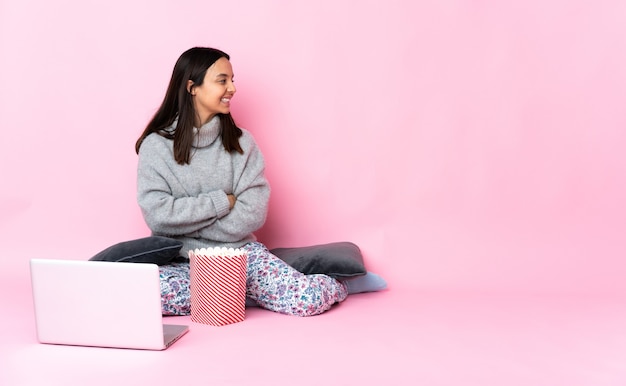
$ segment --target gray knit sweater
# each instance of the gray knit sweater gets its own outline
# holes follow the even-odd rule
[[[218,115],[199,129],[194,129],[195,137],[191,153],[190,164],[180,165],[175,161],[173,153],[173,141],[155,133],[148,135],[140,146],[137,182],[137,198],[145,220],[153,235],[173,237],[183,242],[181,255],[186,257],[190,249],[220,246],[237,248],[256,239],[253,233],[264,224],[268,208],[270,188],[264,174],[264,159],[251,134],[245,130],[239,140],[244,154],[226,152],[219,136],[221,128],[220,120]],[[230,210],[227,194],[234,194],[237,198],[235,206]],[[174,131],[175,124],[167,130]]]

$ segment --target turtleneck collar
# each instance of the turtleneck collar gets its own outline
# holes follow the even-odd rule
[[[221,130],[221,122],[219,116],[215,115],[212,119],[202,126],[203,127],[193,129],[194,137],[192,146],[196,148],[201,148],[206,147],[210,145],[217,139],[220,134]]]

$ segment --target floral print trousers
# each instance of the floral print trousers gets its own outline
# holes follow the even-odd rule
[[[300,316],[311,316],[320,314],[331,308],[333,304],[344,301],[348,294],[345,284],[323,274],[304,275],[270,253],[264,245],[258,242],[251,242],[242,247],[248,254],[246,295],[260,307],[284,314]],[[161,283],[162,301],[162,315],[190,315],[190,293],[189,262],[178,262],[159,267]]]

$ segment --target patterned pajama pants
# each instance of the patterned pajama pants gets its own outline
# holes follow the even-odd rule
[[[320,314],[330,309],[333,304],[343,301],[347,296],[347,288],[344,284],[328,276],[320,274],[310,275],[304,275],[270,253],[262,243],[254,242],[241,247],[248,253],[247,276],[247,297],[255,301],[260,307],[284,314],[300,316],[311,316]],[[163,315],[188,315],[190,311],[190,298],[189,263],[173,263],[175,264],[160,267],[162,299]]]

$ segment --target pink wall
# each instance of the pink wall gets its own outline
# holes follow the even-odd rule
[[[273,192],[269,222],[259,235],[271,248],[351,239],[362,247],[370,268],[385,275],[392,288],[406,285],[435,290],[479,290],[624,294],[626,262],[626,113],[626,4],[622,1],[431,1],[350,1],[320,0],[308,3],[280,1],[120,1],[96,2],[0,0],[0,126],[2,134],[0,208],[0,239],[4,271],[25,274],[29,257],[86,258],[110,244],[148,234],[136,205],[134,141],[161,100],[173,63],[182,51],[194,45],[216,46],[231,53],[238,89],[233,113],[240,124],[253,132],[265,153]]]

